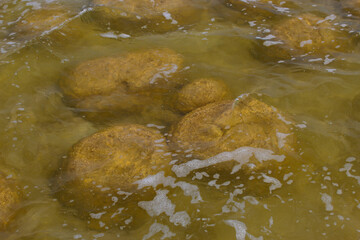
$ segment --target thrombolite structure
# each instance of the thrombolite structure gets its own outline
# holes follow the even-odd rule
[[[226,6],[239,12],[240,13],[239,17],[249,20],[253,20],[269,18],[284,14],[289,13],[292,8],[296,7],[294,3],[290,1],[274,0],[276,1],[258,0],[247,1],[239,0],[222,0]]]
[[[177,0],[125,0],[121,1],[115,0],[93,0],[93,3],[96,8],[94,14],[96,20],[112,27],[112,28],[124,30],[132,30],[136,29],[144,31],[165,32],[171,30],[175,30],[199,20],[204,10],[202,4],[210,1]]]
[[[360,1],[358,0],[342,0],[340,2],[344,10],[356,16],[360,16]]]
[[[216,171],[231,173],[235,165],[240,164],[226,152],[239,151],[240,157],[242,150],[237,150],[243,147],[247,147],[250,152],[256,148],[270,150],[266,153],[283,154],[294,152],[295,142],[295,138],[292,129],[292,123],[288,121],[274,108],[254,98],[245,96],[235,101],[225,101],[213,103],[197,109],[189,113],[182,118],[180,122],[173,127],[170,136],[170,140],[171,148],[177,151],[184,156],[191,154],[192,159],[206,160],[210,158],[209,163],[218,161],[212,157],[223,153],[223,158],[228,160],[217,164]],[[265,168],[270,161],[263,161],[260,159],[243,157],[249,161],[240,162],[243,168],[250,171]],[[189,159],[185,157],[181,161],[186,163]]]
[[[75,208],[79,216],[86,219],[90,227],[97,229],[108,229],[112,227],[131,229],[142,224],[148,217],[146,211],[138,206],[139,201],[151,201],[156,194],[154,188],[146,188],[138,189],[136,182],[148,176],[153,175],[161,171],[168,173],[168,167],[171,157],[165,139],[158,131],[139,125],[132,124],[116,126],[103,130],[83,139],[73,146],[66,161],[63,165],[57,184],[59,188],[58,197],[64,205]]]
[[[331,24],[330,20],[319,17],[311,13],[306,13],[297,16],[291,17],[285,20],[281,21],[273,27],[268,35],[263,38],[266,40],[261,40],[261,45],[257,54],[259,58],[282,59],[300,58],[307,56],[324,56],[339,51],[348,49],[348,47],[351,43],[351,37],[339,31]]]
[[[194,81],[186,85],[176,94],[175,101],[176,108],[182,112],[189,112],[195,109],[206,105],[210,103],[216,102],[231,98],[231,94],[229,89],[223,81],[217,80],[209,78],[202,78]]]
[[[174,114],[167,110],[163,103],[168,92],[181,84],[182,80],[179,74],[183,66],[183,57],[170,49],[163,48],[161,49],[152,49],[133,52],[127,54],[123,56],[107,57],[99,58],[83,62],[78,65],[62,80],[60,84],[70,104],[81,111],[87,112],[90,117],[104,114],[112,115],[117,113],[126,112],[138,113],[142,112],[169,120],[175,118]]]
[[[28,36],[31,35],[35,35],[43,33],[43,32],[52,30],[54,28],[60,27],[66,21],[71,17],[70,13],[64,8],[60,6],[50,4],[48,5],[41,7],[43,8],[31,10],[25,13],[21,20],[15,25],[15,31],[19,34],[23,34]]]
[[[15,214],[15,211],[19,204],[21,200],[21,196],[18,189],[16,188],[16,184],[14,180],[13,179],[8,177],[5,173],[0,171],[0,230],[5,230],[9,223],[12,219]]]

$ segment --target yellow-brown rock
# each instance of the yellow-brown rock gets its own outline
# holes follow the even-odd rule
[[[10,221],[11,221],[17,206],[20,202],[21,198],[15,183],[14,182],[11,178],[7,178],[5,174],[1,172],[0,173],[0,230],[4,230],[7,226]]]
[[[197,109],[187,114],[172,130],[170,140],[172,149],[180,151],[185,155],[192,154],[192,159],[198,159],[202,160],[207,159],[221,153],[233,151],[242,147],[249,147],[267,149],[272,151],[276,154],[281,154],[293,151],[295,141],[292,132],[292,127],[291,123],[285,120],[278,111],[264,103],[251,97],[244,97],[234,101],[225,101],[209,104],[203,107]],[[251,161],[253,165],[250,169],[257,169],[263,167],[260,161]],[[234,165],[225,163],[224,167],[228,170]]]
[[[340,2],[343,8],[350,13],[357,16],[360,16],[360,1],[358,0],[341,0]]]
[[[132,124],[112,127],[96,133],[83,139],[73,146],[59,176],[59,183],[60,191],[58,195],[61,201],[66,205],[75,208],[81,217],[86,218],[90,227],[100,229],[107,229],[111,227],[126,228],[136,227],[147,218],[147,213],[136,204],[140,201],[148,201],[153,199],[155,195],[154,189],[145,188],[138,191],[136,181],[163,171],[167,172],[167,167],[171,159],[166,142],[163,136],[155,130],[139,125]]]
[[[260,50],[259,56],[263,56],[263,51],[268,57],[278,59],[288,59],[306,56],[324,56],[330,53],[347,49],[351,41],[350,37],[334,29],[334,28],[328,19],[322,18],[310,13],[306,13],[295,17],[292,17],[275,25],[271,31],[270,35],[268,35],[265,41],[261,41],[263,46]]]
[[[106,23],[110,23],[111,27],[123,30],[130,26],[133,28],[138,28],[143,30],[160,32],[174,30],[182,26],[193,23],[199,19],[202,13],[202,10],[199,6],[198,2],[191,0],[125,0],[121,1],[115,0],[93,0],[93,2],[96,7],[98,21]]]
[[[226,99],[230,99],[231,95],[229,89],[224,82],[217,80],[209,78],[201,78],[203,79],[198,79],[186,85],[180,90],[175,99],[176,108],[182,112],[189,112],[195,109],[206,105],[210,103],[218,102]]]
[[[56,27],[60,27],[64,22],[70,18],[69,12],[65,9],[61,7],[53,5],[43,6],[42,8],[28,11],[17,24],[15,27],[15,31],[23,34],[30,35],[40,34],[45,31],[49,31]]]
[[[254,19],[258,17],[257,15],[259,15],[262,17],[266,17],[273,16],[276,12],[276,7],[280,8],[286,1],[277,0],[273,1],[261,0],[250,1],[236,0],[225,0],[225,4],[230,7],[237,10],[242,12],[244,15],[248,15],[249,18],[253,18]]]
[[[98,58],[81,63],[60,83],[65,94],[73,105],[77,108],[90,112],[120,112],[124,111],[131,112],[141,112],[145,107],[150,105],[157,106],[161,105],[163,101],[163,95],[178,85],[182,80],[179,76],[179,72],[182,68],[183,60],[182,56],[169,49],[152,49],[133,52],[123,56]]]

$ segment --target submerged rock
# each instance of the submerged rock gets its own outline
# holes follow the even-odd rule
[[[194,81],[186,85],[180,90],[176,96],[175,101],[176,108],[182,112],[189,112],[195,109],[206,105],[210,103],[218,102],[226,99],[230,99],[231,96],[230,91],[226,84],[221,81],[213,79],[207,78],[202,78]]]
[[[343,9],[356,16],[360,16],[360,1],[358,0],[344,0],[340,1],[341,5],[342,5]]]
[[[188,113],[172,130],[170,140],[172,149],[176,150],[181,154],[185,156],[190,155],[192,159],[199,159],[198,164],[208,167],[212,163],[216,164],[220,163],[221,168],[229,173],[232,172],[233,167],[239,164],[250,170],[255,170],[266,167],[266,163],[262,159],[273,154],[281,154],[293,152],[295,144],[295,140],[292,130],[292,124],[283,118],[281,114],[275,109],[262,102],[251,97],[244,97],[234,101],[224,101],[207,105]],[[243,156],[240,160],[236,160],[234,156]],[[278,155],[273,157],[281,161]],[[207,159],[208,163],[201,162]],[[181,161],[186,162],[186,157]],[[261,149],[256,151],[255,147]],[[251,157],[254,153],[256,157]]]
[[[147,217],[146,212],[138,206],[138,201],[148,201],[153,199],[155,195],[154,189],[150,188],[138,189],[135,182],[148,176],[153,175],[161,171],[165,171],[171,159],[165,139],[159,132],[143,126],[134,124],[111,127],[83,139],[73,146],[59,176],[58,183],[61,191],[57,195],[65,205],[76,208],[80,216],[86,218],[90,227],[100,229],[106,229],[115,226],[121,229],[139,226]]]
[[[143,111],[147,112],[149,106],[156,112],[161,111],[164,98],[168,91],[179,85],[182,80],[178,75],[183,65],[183,57],[170,49],[153,49],[129,53],[125,56],[99,58],[81,63],[61,82],[62,89],[69,100],[70,104],[84,112],[92,113],[96,117],[99,113],[111,115],[123,112],[139,112]],[[165,118],[172,119],[174,116],[168,111]]]
[[[348,35],[342,33],[336,30],[329,21],[331,19],[325,19],[310,13],[306,13],[283,21],[273,27],[269,35],[265,37],[261,42],[262,44],[257,54],[259,58],[267,57],[274,59],[288,59],[309,56],[324,56],[333,52],[344,50],[348,49],[351,39]]]
[[[8,178],[3,172],[0,172],[0,230],[4,230],[12,219],[13,215],[14,217],[14,212],[17,206],[19,205],[21,198],[17,188],[16,189],[16,184],[12,178]]]
[[[127,30],[140,29],[146,31],[164,32],[171,30],[175,30],[181,27],[195,22],[199,20],[203,11],[201,3],[191,0],[125,0],[121,1],[115,0],[93,0],[93,4],[96,6],[95,11],[95,19],[99,22],[107,25],[109,24],[112,28],[124,30],[129,29]]]
[[[71,17],[68,10],[57,5],[47,5],[49,6],[44,6],[38,9],[28,11],[16,25],[14,30],[19,34],[28,36],[33,35],[38,35],[51,30],[59,27],[67,21]]]
[[[289,7],[294,7],[293,3],[281,0],[270,1],[266,0],[254,0],[250,1],[236,0],[223,0],[226,5],[232,9],[236,10],[242,13],[242,17],[254,20],[254,19],[265,18],[273,17],[280,14],[289,13]]]

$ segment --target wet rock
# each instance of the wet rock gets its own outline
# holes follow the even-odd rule
[[[295,140],[292,130],[292,124],[288,121],[274,108],[262,102],[251,97],[244,96],[236,101],[224,101],[211,104],[205,106],[197,109],[187,114],[177,125],[173,127],[170,137],[171,147],[185,157],[181,160],[186,163],[174,169],[180,177],[188,174],[183,170],[199,168],[185,165],[189,158],[185,158],[190,155],[192,159],[200,159],[196,164],[206,167],[214,164],[218,165],[228,173],[234,171],[233,167],[237,165],[242,168],[246,168],[250,170],[257,170],[265,167],[269,159],[276,159],[281,162],[283,158],[279,154],[282,154],[293,152],[295,145]],[[278,154],[277,156],[272,156],[272,154]]]
[[[25,13],[21,20],[17,23],[14,30],[19,34],[29,36],[41,34],[47,31],[49,31],[55,28],[61,27],[61,25],[65,23],[70,17],[69,11],[59,6],[51,5],[47,5],[49,6],[44,6],[38,9],[31,10]]]
[[[261,40],[261,45],[257,54],[259,58],[282,59],[288,59],[309,56],[324,56],[339,51],[346,51],[351,43],[351,40],[349,36],[338,31],[330,23],[331,19],[325,19],[310,13],[306,13],[295,17],[292,17],[279,23],[273,27],[270,33]]]
[[[10,177],[8,177],[12,175],[8,175],[3,172],[0,172],[0,230],[4,230],[12,219],[14,215],[16,208],[20,202],[21,198],[20,194],[17,189],[15,181]]]
[[[340,1],[342,6],[344,10],[356,16],[360,16],[360,1],[358,0],[344,0]]]
[[[147,217],[146,212],[137,205],[139,201],[148,201],[153,199],[155,195],[154,189],[150,188],[138,189],[135,182],[144,178],[162,171],[167,172],[167,166],[171,159],[165,139],[159,132],[143,126],[134,124],[116,126],[103,130],[83,139],[73,146],[59,176],[58,183],[61,191],[57,195],[65,205],[75,208],[81,217],[86,218],[90,227],[98,229],[107,229],[115,226],[121,229],[139,226]]]
[[[60,83],[64,92],[67,96],[70,104],[84,112],[88,112],[90,117],[97,117],[100,113],[106,115],[113,115],[117,113],[128,112],[137,112],[146,111],[151,105],[153,109],[161,110],[164,98],[168,91],[174,88],[180,84],[182,79],[178,76],[183,64],[183,57],[169,49],[152,49],[130,53],[125,56],[99,58],[81,63]],[[175,116],[169,116],[170,119]]]
[[[231,96],[230,91],[226,84],[221,81],[213,79],[207,78],[201,78],[203,79],[198,79],[186,85],[180,90],[175,99],[176,108],[182,112],[189,112],[195,109],[206,105],[210,103],[218,102],[226,99],[230,99]]]
[[[294,4],[286,1],[278,0],[273,1],[261,0],[250,1],[234,0],[225,0],[224,3],[229,7],[240,12],[243,18],[253,19],[262,19],[276,16],[277,15],[287,13],[289,12],[289,7],[294,7]]]
[[[144,31],[148,31],[163,32],[171,30],[175,30],[181,27],[195,22],[199,20],[203,12],[201,1],[185,0],[126,0],[122,1],[114,0],[93,0],[93,3],[96,7],[93,15],[97,22],[101,22],[105,25],[109,25],[113,28],[117,29],[126,30],[140,29]],[[206,3],[207,1],[202,1]]]

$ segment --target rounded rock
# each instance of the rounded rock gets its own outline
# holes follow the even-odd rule
[[[171,159],[166,142],[163,136],[155,130],[139,125],[132,124],[116,126],[103,130],[81,140],[73,146],[58,178],[59,189],[58,196],[65,205],[76,208],[81,217],[86,218],[90,227],[98,229],[114,227],[129,228],[139,226],[147,217],[146,212],[137,205],[138,201],[151,200],[155,197],[154,189],[149,188],[138,190],[136,182],[148,176],[163,171],[167,172],[167,167]]]
[[[340,2],[344,10],[345,10],[356,16],[360,16],[360,1],[358,0],[342,0]]]
[[[279,9],[283,9],[284,7],[288,7],[294,5],[290,3],[285,1],[279,0],[272,1],[264,0],[249,1],[237,0],[224,0],[225,4],[231,8],[241,12],[243,16],[248,16],[246,17],[250,19],[265,18],[272,17],[281,14],[283,14],[283,12],[277,10]]]
[[[290,122],[286,121],[277,110],[260,101],[250,97],[244,97],[234,101],[224,101],[210,104],[195,110],[187,114],[178,124],[174,126],[170,135],[171,148],[185,155],[192,154],[193,158],[202,160],[210,158],[222,153],[236,150],[242,147],[260,148],[272,151],[275,154],[280,154],[292,152],[295,144],[294,136],[291,130],[292,126]],[[252,160],[247,165],[252,169],[261,169],[265,164],[260,161]],[[222,165],[226,171],[230,171],[235,163],[231,163]]]
[[[0,173],[0,230],[1,230],[5,229],[10,221],[11,221],[17,206],[19,205],[21,197],[17,189],[16,190],[16,185],[13,180],[7,178],[5,174],[1,172]]]
[[[218,80],[207,78],[201,78],[203,79],[198,79],[184,86],[179,92],[176,97],[176,108],[182,112],[189,112],[195,109],[206,105],[212,103],[221,101],[226,99],[230,99],[231,94],[229,89],[224,82]]]
[[[110,23],[111,27],[114,27],[123,31],[126,29],[130,30],[136,28],[148,31],[163,32],[176,29],[182,26],[190,24],[198,20],[201,15],[201,8],[199,8],[199,4],[192,0],[125,0],[121,1],[115,0],[93,0],[93,3],[96,7],[96,18],[98,22]]]
[[[57,27],[58,27],[70,18],[69,12],[65,9],[58,6],[54,6],[46,6],[39,9],[28,11],[18,23],[15,27],[16,32],[19,32],[23,34],[30,35],[41,33],[45,31],[49,31]]]
[[[80,63],[60,84],[65,94],[68,98],[71,104],[78,108],[91,112],[119,112],[123,111],[138,112],[142,111],[145,107],[151,105],[158,106],[162,104],[164,94],[181,83],[181,78],[178,76],[183,64],[183,57],[170,49],[152,49],[129,53],[125,56],[109,57],[98,58]]]
[[[333,28],[332,24],[327,20],[310,13],[306,13],[295,17],[292,17],[274,26],[271,32],[274,38],[262,42],[259,55],[263,56],[263,51],[269,58],[282,59],[290,59],[294,57],[302,57],[307,55],[311,56],[316,55],[326,55],[333,52],[346,50],[349,45],[349,36],[341,34]]]

